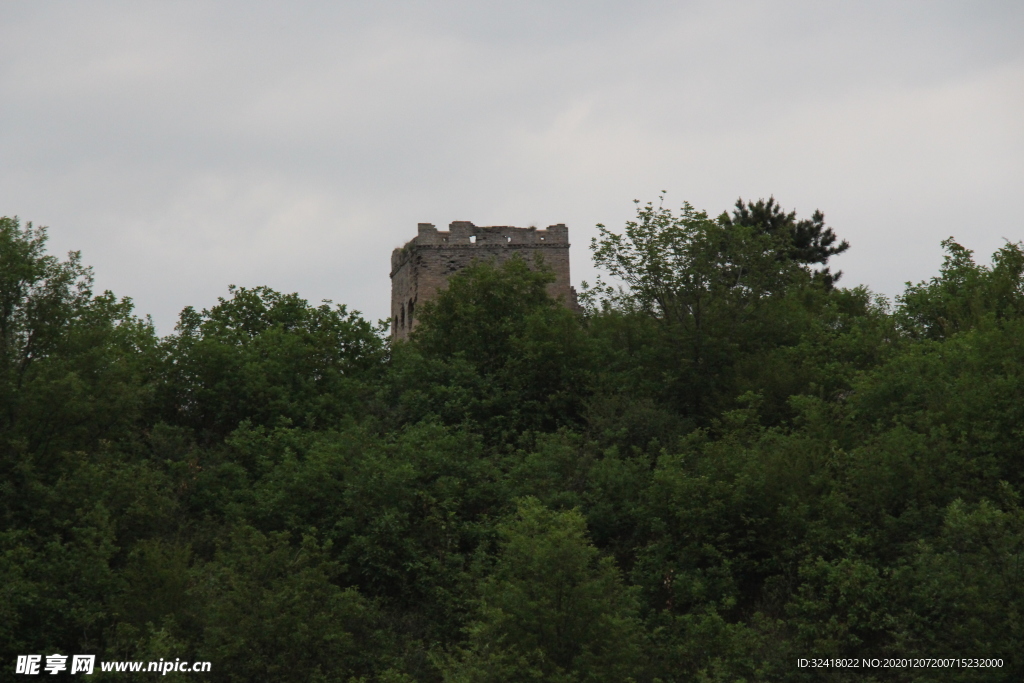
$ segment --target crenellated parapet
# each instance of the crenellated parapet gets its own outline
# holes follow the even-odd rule
[[[467,221],[451,222],[447,231],[440,231],[431,223],[419,223],[416,237],[393,252],[391,262],[392,296],[392,338],[406,338],[416,324],[417,305],[431,299],[446,285],[448,277],[477,260],[486,260],[499,264],[517,255],[529,265],[535,263],[538,254],[556,278],[548,287],[551,297],[562,299],[569,307],[577,308],[575,289],[570,285],[568,228],[563,224],[550,225],[546,228],[502,226],[477,226]]]

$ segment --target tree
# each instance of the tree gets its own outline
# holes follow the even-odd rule
[[[615,234],[599,223],[600,237],[591,240],[595,263],[626,283],[630,303],[640,310],[654,315],[666,323],[688,324],[699,330],[705,316],[726,298],[747,309],[759,299],[784,289],[794,275],[791,265],[777,256],[789,247],[785,236],[743,224],[732,225],[720,219],[715,221],[685,202],[678,217],[670,209],[649,203],[637,209],[637,220],[627,222],[624,234]],[[605,289],[602,293],[613,294],[613,290]]]
[[[498,368],[513,351],[515,340],[523,334],[530,316],[541,312],[554,310],[558,304],[547,295],[546,286],[555,279],[551,272],[543,268],[531,269],[522,258],[512,258],[499,266],[486,262],[477,262],[453,276],[434,300],[426,302],[420,310],[421,321],[413,335],[416,346],[428,355],[440,358],[465,357],[475,366],[484,369]]]
[[[587,392],[587,349],[578,317],[546,292],[553,275],[543,267],[530,268],[521,258],[513,258],[498,266],[485,262],[476,263],[453,276],[435,299],[422,305],[419,324],[411,338],[411,349],[401,345],[396,349],[394,378],[402,384],[407,399],[420,393],[432,395],[428,403],[436,410],[443,406],[450,420],[460,422],[468,417],[474,422],[487,423],[492,434],[518,433],[526,429],[549,428],[577,420],[581,398]],[[415,373],[421,376],[415,383],[409,381]]]
[[[155,345],[152,325],[133,316],[131,300],[115,298],[109,291],[93,297],[91,269],[82,265],[79,252],[71,252],[63,262],[45,252],[46,229],[28,224],[22,229],[17,218],[1,217],[0,222],[0,452],[32,453],[36,458],[63,448],[87,447],[100,438],[112,439],[138,415],[143,403],[140,388],[145,368],[144,354]]]
[[[362,403],[364,381],[382,368],[384,344],[374,327],[357,313],[326,302],[314,307],[296,294],[282,294],[266,287],[250,289],[230,287],[231,298],[221,298],[215,307],[198,312],[190,307],[183,310],[175,335],[164,341],[165,359],[161,397],[167,421],[194,428],[206,438],[223,437],[245,420],[257,425],[276,425],[284,421],[302,427],[325,426],[342,416],[356,411]]]
[[[250,527],[235,528],[213,561],[198,568],[192,596],[201,607],[194,617],[203,635],[195,658],[215,662],[222,670],[220,681],[250,681],[254,680],[344,682],[369,672],[382,652],[373,606],[353,588],[342,589],[332,580],[341,569],[324,556],[324,550],[311,535],[304,537],[298,548],[288,542],[286,533],[265,536]]]
[[[93,296],[91,270],[81,264],[80,255],[72,251],[65,262],[45,253],[46,228],[20,225],[17,218],[0,218],[0,480],[13,491],[26,491],[26,476],[52,482],[60,474],[62,452],[94,449],[102,442],[114,441],[130,434],[149,403],[148,379],[156,341],[152,325],[133,316],[131,299],[118,299],[109,292]],[[10,516],[21,502],[31,507],[31,502],[18,495],[4,496],[4,508]]]
[[[942,242],[946,255],[938,277],[913,285],[908,283],[905,293],[898,298],[900,308],[897,314],[905,330],[913,336],[931,339],[943,339],[978,326],[985,320],[1002,321],[1020,318],[1024,312],[1024,243],[1007,243],[992,256],[992,266],[988,267],[975,263],[972,252],[950,238]]]
[[[749,226],[768,234],[780,236],[789,242],[788,247],[779,255],[798,263],[806,265],[815,264],[826,264],[830,257],[845,252],[850,246],[846,239],[836,244],[837,237],[831,228],[827,228],[824,223],[824,214],[817,209],[810,219],[797,220],[795,210],[786,214],[771,196],[767,202],[762,199],[744,204],[742,198],[738,199],[731,217],[726,213],[721,214],[720,221],[727,226]],[[814,273],[828,288],[841,278],[842,271],[832,274],[826,266]]]
[[[646,344],[661,351],[652,359],[656,365],[646,370],[659,376],[669,399],[686,414],[701,415],[720,398],[731,400],[732,371],[740,354],[772,344],[793,342],[795,330],[785,309],[797,303],[786,298],[790,291],[808,282],[807,272],[791,259],[779,257],[789,249],[788,236],[767,232],[753,226],[728,224],[721,219],[713,220],[686,202],[677,216],[670,209],[650,203],[638,208],[636,221],[628,221],[621,235],[599,225],[600,236],[591,242],[595,263],[623,282],[625,287],[617,290],[600,282],[584,298],[595,312],[595,298],[603,295],[605,308],[656,319],[661,331]]]
[[[114,565],[121,533],[139,521],[133,516],[166,498],[164,492],[147,488],[152,482],[145,467],[134,467],[122,461],[116,446],[136,435],[150,399],[149,382],[156,340],[150,323],[133,316],[131,300],[92,292],[92,275],[75,251],[64,261],[46,253],[46,229],[0,217],[0,585],[5,586],[0,631],[0,654],[5,660],[28,651],[73,651],[96,647],[109,616],[106,600],[119,586]],[[131,501],[121,507],[116,499]]]
[[[515,517],[499,528],[500,548],[495,568],[479,585],[480,604],[478,618],[469,628],[469,648],[462,658],[451,663],[445,678],[450,681],[534,681],[569,682],[627,681],[636,675],[640,661],[640,641],[633,593],[625,588],[613,560],[600,554],[587,539],[585,521],[578,511],[557,512],[547,509],[534,498],[521,500]]]

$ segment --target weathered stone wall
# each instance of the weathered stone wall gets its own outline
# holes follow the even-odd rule
[[[431,299],[446,285],[448,277],[477,260],[490,261],[500,264],[517,255],[532,267],[538,253],[547,267],[553,271],[556,280],[548,285],[549,294],[574,309],[578,306],[575,291],[570,284],[568,228],[562,223],[543,229],[502,226],[478,227],[467,221],[452,222],[447,232],[437,230],[432,224],[422,223],[418,225],[418,235],[401,248],[393,250],[391,262],[392,295],[391,314],[393,339],[406,339],[417,322],[418,306]]]

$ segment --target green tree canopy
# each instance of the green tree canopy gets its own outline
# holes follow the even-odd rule
[[[22,229],[17,218],[0,217],[0,448],[6,453],[52,453],[61,448],[85,447],[100,438],[110,438],[126,427],[142,408],[138,396],[148,353],[156,343],[151,324],[132,315],[132,302],[107,292],[93,296],[91,270],[81,264],[79,252],[71,252],[65,262],[45,253],[46,229],[28,224]]]
[[[1024,243],[1007,243],[993,255],[991,267],[975,263],[972,252],[950,238],[941,243],[947,253],[938,275],[929,281],[907,286],[906,290],[900,298],[900,318],[905,329],[912,334],[930,339],[942,339],[976,327],[986,321],[992,322],[1018,319],[1024,312]]]
[[[374,327],[357,313],[327,302],[315,307],[295,294],[282,294],[265,287],[250,289],[230,287],[230,299],[221,298],[215,307],[199,312],[187,307],[182,313],[175,334],[164,341],[163,417],[172,423],[188,426],[207,436],[223,438],[245,420],[255,424],[272,425],[285,421],[302,427],[330,421],[357,410],[366,396],[361,393],[363,382],[379,369],[384,353],[383,342]]]
[[[578,511],[554,512],[530,497],[521,502],[514,518],[499,528],[500,545],[495,567],[479,585],[479,618],[469,627],[470,649],[449,671],[448,681],[591,681],[628,681],[640,668],[640,639],[634,597],[625,587],[612,557],[602,557],[586,537],[586,522]]]
[[[488,424],[492,433],[511,433],[575,421],[588,385],[588,350],[577,315],[550,297],[546,289],[554,275],[539,262],[532,267],[518,257],[499,265],[480,261],[452,276],[434,300],[423,304],[419,314],[420,322],[412,335],[410,348],[400,344],[394,355],[405,400],[420,403],[417,413],[445,413],[450,421],[470,420]]]
[[[626,223],[623,233],[616,233],[599,224],[600,235],[591,242],[595,262],[624,284],[619,290],[601,282],[595,290],[588,290],[584,298],[596,314],[596,299],[602,296],[605,313],[647,317],[657,323],[657,329],[645,331],[651,366],[648,371],[660,380],[662,398],[669,397],[679,411],[702,420],[735,397],[736,372],[742,359],[763,349],[796,344],[806,321],[807,307],[820,305],[821,296],[808,295],[814,288],[809,273],[800,263],[786,256],[792,245],[789,235],[763,230],[759,226],[727,223],[685,204],[677,215],[668,208],[650,203],[638,207],[636,219]]]
[[[678,213],[646,203],[620,233],[601,227],[594,259],[622,284],[592,289],[583,316],[550,299],[543,264],[479,263],[450,278],[409,340],[389,344],[380,330],[347,309],[263,288],[236,288],[209,310],[185,309],[176,332],[159,341],[127,300],[92,292],[91,275],[75,253],[63,261],[45,253],[45,230],[0,219],[0,659],[11,664],[20,653],[96,653],[100,661],[211,660],[210,681],[312,680],[344,683],[474,681],[801,682],[821,680],[823,670],[797,667],[800,657],[1001,657],[1000,666],[899,669],[827,669],[829,681],[1018,681],[1024,676],[1020,647],[1024,609],[1024,458],[1024,245],[1008,243],[985,265],[951,239],[939,274],[890,302],[862,287],[842,289],[822,266],[845,248],[819,215],[802,222],[769,199],[714,219],[686,204]]]
[[[737,199],[732,215],[723,212],[719,220],[726,226],[748,226],[768,234],[781,236],[788,242],[788,247],[780,255],[801,264],[826,264],[831,257],[845,252],[850,246],[846,239],[837,243],[838,238],[832,229],[825,226],[824,215],[820,210],[816,210],[810,219],[797,220],[795,210],[786,214],[771,196],[767,201],[762,199],[744,204],[742,198]],[[831,273],[828,266],[816,271],[816,276],[830,287],[841,278],[841,272]]]

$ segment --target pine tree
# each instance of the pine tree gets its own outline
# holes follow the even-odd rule
[[[806,265],[815,264],[826,264],[830,257],[844,252],[851,246],[845,239],[836,244],[838,237],[831,228],[825,226],[824,215],[820,210],[816,210],[810,219],[797,220],[795,210],[786,214],[772,196],[767,201],[760,199],[756,202],[744,202],[742,198],[738,198],[731,217],[725,212],[719,219],[727,226],[745,226],[754,227],[774,236],[787,236],[791,244],[789,251],[785,256],[793,261]],[[829,288],[841,278],[842,272],[831,273],[827,266],[814,273]]]

